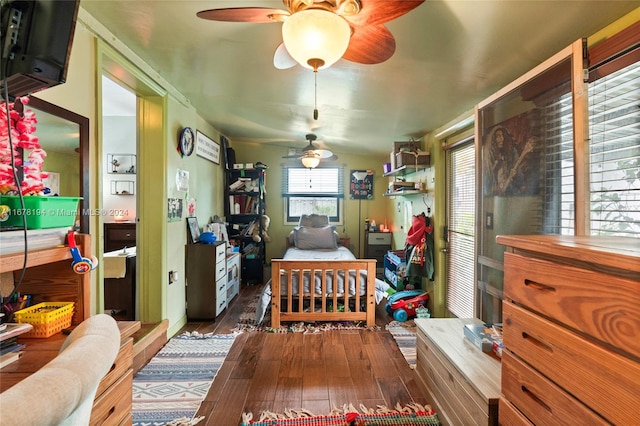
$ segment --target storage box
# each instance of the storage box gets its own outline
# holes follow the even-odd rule
[[[430,156],[430,152],[420,151],[414,152],[400,152],[396,153],[396,169],[403,166],[420,165],[429,165]]]
[[[74,302],[44,302],[22,310],[16,311],[14,314],[15,321],[19,323],[28,323],[33,326],[33,330],[22,335],[24,337],[47,338],[57,333],[70,326],[72,321]]]
[[[394,142],[394,149],[393,153],[395,154],[403,150],[416,151],[420,150],[421,146],[419,141],[398,141]],[[397,164],[396,167],[400,167]]]
[[[254,167],[253,163],[237,163],[233,164],[233,169],[238,170],[243,170],[254,169]]]
[[[391,163],[383,163],[383,172],[385,173],[389,173],[392,169]]]
[[[501,343],[502,341],[502,323],[498,324],[466,324],[464,327],[464,335],[475,347],[484,352],[489,353],[493,353],[494,342]]]
[[[23,227],[23,220],[22,215],[26,216],[27,229],[41,229],[50,228],[69,227],[73,226],[78,215],[78,201],[82,198],[78,197],[38,196],[24,196],[24,210],[22,210],[19,196],[6,196],[0,196],[0,204],[5,205],[9,207],[9,216],[7,220],[0,223],[0,227]]]

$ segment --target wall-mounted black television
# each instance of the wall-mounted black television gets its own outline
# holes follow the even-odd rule
[[[0,72],[0,93],[5,96],[4,85],[6,79],[10,99],[39,91],[65,82],[75,29],[80,0],[11,0],[2,2],[0,31],[2,39],[2,68]]]

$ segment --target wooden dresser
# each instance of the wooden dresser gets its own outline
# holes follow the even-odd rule
[[[498,402],[500,395],[500,361],[494,356],[484,353],[465,339],[463,329],[465,324],[482,322],[476,319],[434,318],[432,319],[414,319],[417,326],[417,341],[416,378],[427,399],[437,413],[442,424],[446,426],[496,425],[498,420]]]
[[[499,405],[500,421],[502,425],[561,425],[638,424],[638,412],[640,408],[640,238],[548,236],[497,236],[497,242],[508,247],[505,255],[503,320],[505,349],[502,361],[502,394]]]
[[[185,249],[186,293],[186,312],[188,320],[214,320],[227,307],[227,279],[226,242],[218,241],[212,244],[187,244]]]
[[[122,249],[125,247],[136,247],[136,222],[110,222],[108,223],[104,223],[104,252],[109,252]]]
[[[97,390],[90,421],[90,425],[115,425],[123,426],[132,424],[132,403],[133,371],[133,334],[140,329],[141,324],[137,321],[118,322],[121,335],[121,347],[111,369],[101,381]]]

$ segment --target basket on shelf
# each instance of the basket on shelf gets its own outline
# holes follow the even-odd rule
[[[23,334],[23,337],[47,338],[63,330],[71,325],[74,307],[74,302],[45,302],[14,312],[15,321],[19,323],[28,323],[33,325],[33,330],[27,333]]]

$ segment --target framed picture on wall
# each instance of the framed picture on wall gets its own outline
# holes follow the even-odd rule
[[[198,224],[197,219],[196,217],[188,217],[186,218],[187,222],[187,225],[189,241],[191,243],[197,243],[199,242],[200,232]]]
[[[350,197],[353,199],[373,199],[373,170],[351,170],[350,179]]]

